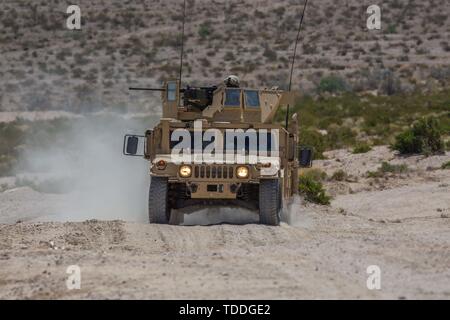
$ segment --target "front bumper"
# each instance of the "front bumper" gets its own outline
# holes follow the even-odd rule
[[[186,164],[182,163],[178,164],[168,161],[167,157],[160,156],[155,158],[150,169],[151,176],[167,177],[170,184],[171,183],[185,184],[190,198],[195,199],[236,199],[240,189],[243,184],[258,184],[261,179],[273,178],[282,176],[282,172],[279,165],[279,158],[261,159],[261,161],[255,164],[230,164],[202,163],[198,164],[192,163]],[[247,166],[249,172],[248,177],[244,178],[237,177],[237,167]],[[187,165],[191,167],[191,175],[188,177],[182,177],[179,172],[181,165]],[[165,162],[165,166],[159,166],[161,159]]]
[[[232,164],[218,164],[213,162],[191,163],[177,163],[171,162],[170,156],[163,155],[155,158],[152,162],[150,169],[151,175],[157,176],[168,177],[170,182],[208,181],[225,181],[252,182],[257,183],[261,179],[278,177],[282,171],[279,158],[266,157],[258,159],[258,162],[253,164],[244,163]],[[243,166],[247,167],[249,171],[249,174],[247,178],[241,178],[236,175],[237,168]],[[187,177],[182,177],[179,172],[179,170],[182,165],[187,165],[191,167],[191,176]],[[157,166],[161,161],[166,164],[163,166]]]

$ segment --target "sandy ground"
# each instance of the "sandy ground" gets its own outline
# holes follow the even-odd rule
[[[248,224],[232,224],[224,223],[207,226],[162,226],[136,222],[90,220],[81,222],[51,222],[51,204],[64,203],[66,195],[41,194],[28,188],[11,189],[0,194],[0,242],[0,298],[7,299],[25,298],[38,299],[108,298],[185,299],[340,299],[345,298],[368,299],[450,299],[450,170],[437,169],[444,162],[450,160],[450,154],[444,156],[399,158],[385,147],[380,147],[364,155],[352,155],[343,149],[329,154],[329,160],[318,161],[316,165],[330,174],[343,167],[351,176],[344,182],[327,182],[327,187],[335,196],[330,207],[297,202],[290,210],[288,220],[279,227],[264,226],[252,223],[254,216],[247,217]],[[377,180],[365,178],[365,173],[376,168],[381,160],[408,164],[410,172]],[[66,289],[67,269],[71,264],[81,267],[81,290]],[[378,265],[381,271],[381,290],[367,289],[367,268],[371,265]]]

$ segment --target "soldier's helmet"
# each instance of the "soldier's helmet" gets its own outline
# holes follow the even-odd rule
[[[224,83],[226,87],[234,87],[238,88],[240,85],[240,81],[238,77],[234,75],[229,75],[224,79]]]

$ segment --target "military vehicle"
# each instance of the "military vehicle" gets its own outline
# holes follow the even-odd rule
[[[160,89],[130,88],[136,90],[152,90],[161,91],[162,107],[162,117],[158,125],[141,136],[137,135],[125,135],[123,153],[132,156],[141,155],[150,162],[150,170],[151,180],[148,201],[149,223],[169,224],[181,223],[184,214],[210,206],[241,207],[258,212],[260,223],[268,225],[279,225],[281,210],[293,197],[298,191],[298,168],[311,166],[312,149],[298,147],[298,122],[296,113],[289,120],[289,105],[292,105],[294,94],[290,90],[295,54],[292,63],[289,91],[283,91],[276,88],[267,89],[242,88],[236,76],[228,76],[221,85],[202,87],[181,87],[183,48],[182,43],[181,50],[180,75],[178,79],[166,81]],[[288,107],[285,126],[274,121],[277,110],[284,105]],[[299,34],[304,13],[299,28]]]
[[[148,211],[150,223],[177,223],[176,213],[172,214],[173,210],[183,213],[189,213],[196,209],[211,206],[242,207],[259,212],[260,223],[270,225],[278,225],[280,221],[280,211],[285,203],[298,191],[298,166],[311,166],[311,149],[298,147],[298,116],[294,114],[287,128],[273,121],[278,109],[292,98],[292,93],[274,89],[259,89],[241,88],[235,85],[231,85],[228,77],[223,85],[207,87],[188,87],[181,89],[179,80],[167,81],[162,88],[162,117],[158,125],[141,136],[126,135],[124,143],[124,155],[137,155],[139,143],[144,146],[143,156],[150,161],[150,169],[151,181],[149,193]],[[216,135],[226,138],[230,132],[234,134],[231,148],[224,148],[212,157],[206,157],[202,154],[207,146],[215,143],[214,139],[205,140],[204,135],[210,129],[217,129],[221,134]],[[193,138],[186,150],[194,155],[177,161],[173,149],[179,141],[179,134],[174,140],[174,134],[182,128]],[[200,142],[202,147],[196,152],[194,144],[195,136],[195,121],[201,122]],[[226,162],[226,153],[230,150],[235,151],[233,159]],[[254,132],[257,139],[252,143],[251,136]],[[252,150],[257,159],[251,162]],[[238,155],[242,155],[242,162],[238,162]],[[227,145],[226,140],[221,146]]]

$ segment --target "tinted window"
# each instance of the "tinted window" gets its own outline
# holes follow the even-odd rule
[[[249,108],[259,108],[260,104],[259,100],[259,96],[258,91],[252,90],[246,90],[245,93],[245,97],[246,107]]]
[[[169,82],[167,86],[167,100],[170,102],[176,101],[176,83],[172,82]]]
[[[239,89],[226,89],[225,94],[225,101],[224,105],[230,107],[239,107],[240,105],[240,96],[241,90]]]

